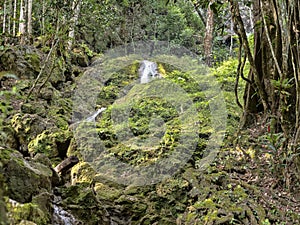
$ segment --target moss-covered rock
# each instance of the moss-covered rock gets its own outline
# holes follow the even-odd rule
[[[1,127],[0,144],[0,146],[2,146],[6,148],[17,149],[19,148],[19,142],[16,136],[16,134],[14,130],[11,126],[3,126],[5,127]]]
[[[15,132],[20,146],[19,147],[20,151],[25,154],[27,153],[28,149],[27,145],[28,145],[30,141],[34,139],[37,135],[41,133],[45,130],[55,127],[55,126],[54,122],[49,119],[45,118],[42,118],[41,116],[34,114],[24,114],[18,113],[13,116],[11,120],[11,125],[13,128]]]
[[[88,68],[90,75],[97,75],[100,69],[105,68],[96,85],[88,79],[84,81],[87,85],[83,92],[89,100],[96,96],[95,108],[89,109],[83,104],[73,105],[71,99],[76,83],[80,78],[91,57],[88,50],[82,47],[69,58],[58,57],[53,59],[54,67],[49,80],[39,92],[34,92],[29,100],[21,106],[21,113],[11,116],[11,126],[4,127],[5,138],[0,142],[7,142],[7,148],[0,149],[0,222],[7,220],[2,215],[7,210],[7,216],[10,224],[45,224],[60,223],[64,220],[90,225],[103,224],[137,224],[275,224],[279,224],[280,220],[288,219],[290,224],[298,224],[299,216],[295,212],[283,213],[280,207],[271,206],[261,203],[258,187],[242,181],[249,178],[249,174],[241,179],[238,170],[242,163],[225,154],[227,158],[218,158],[203,171],[198,170],[200,160],[207,154],[205,150],[209,139],[215,131],[211,126],[212,120],[210,113],[210,99],[205,98],[212,93],[206,85],[211,79],[204,79],[202,87],[191,76],[192,72],[183,72],[178,69],[181,65],[172,57],[172,65],[160,62],[166,60],[167,56],[157,57],[158,70],[166,83],[155,81],[148,85],[136,85],[138,78],[139,57],[120,57],[113,60],[96,60],[93,64],[94,68]],[[140,167],[154,163],[162,158],[168,158],[176,147],[185,148],[180,141],[180,135],[190,127],[196,127],[198,134],[191,141],[197,140],[192,156],[183,168],[179,169],[175,175],[156,184],[145,186],[137,186],[133,184],[127,187],[109,180],[107,175],[117,169],[109,165],[109,160],[113,158],[129,165]],[[225,98],[229,108],[229,115],[227,131],[228,135],[235,129],[240,113],[239,109],[231,103],[235,101],[233,88],[236,60],[215,70],[205,78],[216,76],[225,91]],[[0,57],[1,66],[12,70],[17,69],[12,65],[5,64],[16,60],[20,62],[29,62],[32,66],[25,65],[25,69],[30,71],[33,78],[39,70],[38,55],[33,52],[13,52],[9,50]],[[63,183],[50,167],[57,164],[66,156],[76,155],[81,161],[71,169],[71,182]],[[83,120],[98,107],[108,107],[101,115],[96,118],[96,124],[73,124],[78,135],[75,140],[69,129],[72,112],[79,115],[77,120]],[[195,116],[197,123],[183,123],[180,116],[187,107],[176,107],[172,102],[184,102],[187,97],[195,107]],[[167,95],[169,82],[178,87],[187,95],[172,95],[167,100],[155,94],[162,90]],[[33,84],[28,80],[20,80],[18,89],[24,95]],[[34,159],[26,160],[16,149],[26,153],[28,148]],[[102,170],[97,172],[90,163],[97,162]],[[128,117],[118,117],[129,106]],[[69,68],[66,64],[68,59],[77,64]],[[232,139],[228,139],[230,152],[235,152],[232,148]],[[107,149],[106,153],[96,151],[101,147]],[[172,160],[171,167],[177,164],[176,160]],[[55,174],[58,181],[52,182]],[[69,220],[63,217],[64,212],[68,216]],[[1,199],[1,194],[9,196]],[[6,198],[6,206],[2,203]],[[129,98],[130,104],[125,103]],[[173,64],[179,65],[176,69]]]
[[[46,111],[47,105],[47,104],[44,100],[40,99],[42,100],[37,100],[33,102],[31,102],[23,103],[21,106],[21,112],[25,114],[36,114],[42,117],[45,117],[46,115],[47,109]]]
[[[53,68],[51,68],[51,73],[49,77],[49,81],[53,87],[54,87],[59,90],[63,88],[63,84],[66,80],[65,72],[67,69],[66,63],[64,57],[60,56],[60,57],[58,56],[51,60],[53,60],[55,61],[53,64]]]
[[[73,167],[71,171],[71,182],[73,185],[77,183],[88,182],[88,183],[92,183],[94,177],[96,173],[94,170],[88,163],[84,162],[80,162]]]
[[[36,49],[30,46],[11,46],[13,47],[6,48],[2,53],[0,56],[1,68],[3,70],[10,71],[14,71],[19,77],[24,78],[33,78],[37,76],[40,70],[41,55],[40,54]]]
[[[62,199],[60,203],[65,209],[70,211],[77,218],[85,224],[90,225],[96,225],[101,224],[106,225],[110,224],[109,221],[109,216],[106,210],[104,205],[98,200],[94,192],[90,186],[86,183],[80,183],[82,184],[75,185],[65,188],[60,188],[60,195]]]
[[[7,225],[8,223],[7,217],[6,214],[6,205],[4,201],[5,189],[6,191],[4,180],[4,175],[3,177],[4,172],[2,167],[3,165],[1,161],[0,162],[0,224],[3,225]]]
[[[95,190],[99,199],[103,201],[109,201],[113,202],[116,199],[121,196],[122,192],[120,189],[103,183],[98,182],[96,183],[95,184]]]
[[[8,210],[8,217],[11,225],[12,224],[33,224],[46,225],[51,224],[51,217],[48,216],[47,212],[44,212],[39,206],[39,205],[32,203],[28,203],[22,204],[17,202],[13,200],[8,200],[7,204]]]
[[[56,90],[55,92],[55,96],[53,96],[49,111],[48,110],[47,117],[53,119],[51,120],[55,121],[55,125],[59,128],[63,130],[67,130],[69,126],[69,122],[71,121],[72,105],[71,99],[69,98],[65,98],[61,95],[57,96]]]
[[[87,67],[89,64],[89,59],[87,55],[79,49],[74,49],[71,56],[71,60],[72,64],[81,66],[82,67]]]
[[[68,148],[70,144],[72,138],[72,134],[70,131],[66,130],[67,131],[60,130],[56,131],[46,130],[36,136],[36,138],[31,141],[28,145],[28,150],[31,155],[34,155],[38,153],[42,153],[46,155],[48,157],[52,159],[59,157],[59,158],[63,159],[66,157]]]
[[[4,176],[8,189],[7,193],[10,198],[21,203],[26,203],[31,201],[33,196],[38,194],[45,190],[50,192],[51,186],[51,182],[52,172],[50,168],[40,163],[25,160],[22,155],[18,151],[14,150],[5,149],[0,152],[1,156],[1,160],[3,164]]]

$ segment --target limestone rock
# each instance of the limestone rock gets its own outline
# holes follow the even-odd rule
[[[50,168],[40,163],[29,161],[24,159],[22,155],[18,151],[14,150],[5,150],[1,152],[2,157],[3,156],[7,158],[3,162],[4,175],[8,189],[8,196],[12,199],[18,202],[23,203],[30,202],[33,196],[38,194],[44,191],[50,191],[51,187],[51,180],[52,172]]]
[[[38,153],[42,153],[46,155],[47,157],[52,158],[60,157],[62,159],[66,156],[69,145],[72,137],[72,133],[68,131],[60,131],[54,132],[50,130],[46,130],[36,136],[36,138],[31,141],[28,145],[28,150],[31,155],[34,155]]]
[[[24,114],[18,113],[13,116],[11,120],[11,125],[14,130],[20,146],[18,150],[24,154],[28,152],[27,144],[32,140],[39,134],[43,132],[44,130],[55,127],[54,122],[48,119],[42,118],[41,116],[34,114]]]

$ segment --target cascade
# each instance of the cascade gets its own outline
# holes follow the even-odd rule
[[[158,73],[158,68],[157,63],[146,60],[143,60],[140,65],[139,72],[140,82],[141,84],[146,83],[148,83],[154,79],[163,77]]]

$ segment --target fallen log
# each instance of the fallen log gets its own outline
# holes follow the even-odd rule
[[[76,156],[71,156],[67,158],[57,165],[54,169],[57,173],[61,173],[61,174],[65,173],[69,170],[80,161],[79,160]]]

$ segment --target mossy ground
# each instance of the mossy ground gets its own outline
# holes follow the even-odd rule
[[[39,92],[33,92],[32,96],[25,102],[29,89],[41,66],[38,62],[43,53],[31,50],[29,55],[10,49],[2,56],[1,61],[8,59],[5,70],[13,70],[21,79],[8,85],[5,93],[11,98],[1,109],[5,113],[0,119],[1,130],[0,171],[20,171],[19,175],[14,173],[15,181],[19,181],[20,187],[3,174],[0,178],[0,185],[6,198],[0,198],[0,212],[7,211],[7,218],[0,218],[12,224],[19,224],[21,220],[34,222],[38,224],[51,224],[52,206],[41,204],[46,200],[50,202],[54,195],[60,197],[59,205],[73,214],[77,219],[85,224],[163,224],[298,224],[300,216],[297,207],[289,207],[289,203],[273,192],[285,190],[279,185],[272,189],[260,179],[275,180],[273,175],[266,177],[262,171],[269,171],[270,164],[266,163],[260,168],[260,163],[266,158],[266,154],[260,153],[262,145],[249,143],[249,136],[237,132],[241,110],[235,105],[234,89],[236,60],[231,60],[210,71],[203,69],[206,75],[201,86],[193,75],[192,63],[190,71],[183,71],[179,59],[159,55],[154,60],[158,63],[159,71],[164,78],[145,85],[138,85],[139,58],[134,56],[129,60],[123,56],[109,62],[100,62],[100,66],[106,64],[106,72],[110,75],[99,78],[101,85],[93,110],[102,107],[108,108],[96,120],[95,126],[87,126],[85,132],[80,135],[82,143],[74,138],[70,126],[72,113],[80,111],[80,107],[74,109],[72,93],[83,75],[82,67],[88,64],[89,57],[84,57],[84,49],[73,55],[71,61],[77,65],[67,64],[67,60],[61,58],[55,62],[54,75]],[[158,183],[141,186],[117,184],[108,179],[104,170],[98,171],[85,161],[86,154],[94,153],[92,149],[100,143],[107,151],[107,155],[131,166],[147,166],[170,156],[178,148],[185,148],[179,138],[184,134],[191,142],[195,142],[192,154],[183,167],[179,168],[174,175]],[[199,170],[199,161],[207,155],[206,149],[209,138],[215,131],[210,110],[210,101],[207,97],[213,93],[206,85],[213,76],[218,80],[222,88],[227,107],[227,123],[224,142],[218,156],[203,170]],[[80,161],[64,179],[66,183],[57,187],[51,186],[51,171],[49,167],[55,167],[65,156],[77,155]],[[31,64],[27,78],[19,68],[10,67],[9,62],[17,59],[19,63],[25,61]],[[21,201],[25,185],[37,190],[28,189],[32,194],[20,205],[13,205],[9,198]],[[194,106],[192,115],[187,119],[181,115],[188,110],[190,105]],[[181,90],[180,94],[168,95],[168,91],[175,86]],[[197,134],[196,138],[187,132],[192,127]],[[94,67],[89,68],[92,75],[97,66],[96,62]],[[9,94],[13,86],[18,94]],[[81,114],[81,120],[90,115]],[[41,161],[43,168],[38,167],[39,163],[35,160]],[[285,194],[291,199],[292,193]],[[50,171],[48,176],[42,171]],[[27,159],[35,155],[36,159]],[[240,95],[243,89],[238,89]],[[123,116],[124,110],[127,114]],[[12,152],[16,153],[14,158]]]

